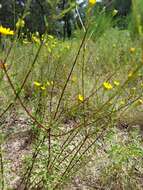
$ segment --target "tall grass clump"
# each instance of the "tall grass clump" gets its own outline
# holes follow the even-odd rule
[[[129,28],[131,32],[131,36],[132,34],[133,38],[136,37],[138,38],[139,36],[142,37],[143,33],[143,23],[142,25],[143,17],[143,12],[142,1],[140,0],[136,1],[138,0],[132,0],[132,11],[130,17]]]
[[[17,30],[12,36],[10,41],[8,36],[2,38],[6,38],[10,44],[6,48],[1,54],[0,67],[0,96],[2,100],[0,107],[0,119],[8,118],[12,111],[15,111],[16,115],[24,117],[25,119],[30,118],[29,128],[34,134],[31,153],[23,158],[23,166],[19,172],[20,180],[16,188],[18,189],[31,190],[41,189],[55,190],[66,189],[73,179],[78,175],[82,178],[91,174],[94,175],[94,180],[93,189],[142,189],[142,155],[143,155],[141,131],[138,129],[142,121],[140,123],[134,119],[134,112],[141,113],[143,106],[143,80],[142,76],[143,56],[143,49],[138,41],[134,42],[127,30],[122,31],[117,28],[113,28],[111,23],[113,16],[107,17],[102,10],[100,16],[92,16],[93,5],[89,4],[87,12],[87,16],[91,17],[85,23],[86,31],[80,31],[80,38],[75,36],[74,39],[64,41],[46,33],[41,36],[37,33],[30,34],[31,38],[24,37],[19,40],[19,36]],[[4,159],[6,154],[2,147],[7,137],[1,132],[0,162],[1,166],[1,188],[4,190],[9,189],[7,179],[8,166]],[[139,126],[132,131],[129,130],[132,123]],[[132,115],[132,121],[128,122],[129,115]],[[127,121],[124,122],[123,116],[127,116]],[[90,189],[89,184],[87,184],[86,189]],[[88,168],[93,171],[90,174]]]

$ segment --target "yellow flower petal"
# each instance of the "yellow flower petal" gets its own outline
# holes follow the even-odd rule
[[[96,4],[96,0],[89,0],[89,4],[94,5]]]
[[[38,82],[36,81],[35,81],[34,80],[34,85],[38,87],[42,85]]]
[[[50,82],[48,80],[46,84],[48,85],[46,86],[50,86]]]
[[[136,87],[133,87],[131,90],[135,91],[136,89]]]
[[[117,87],[118,86],[120,85],[120,82],[116,81],[114,81],[114,83]]]
[[[136,49],[133,47],[132,47],[129,49],[130,53],[134,53]]]
[[[104,82],[103,85],[104,88],[108,90],[111,90],[113,88],[111,84],[108,82]]]
[[[133,73],[131,72],[129,72],[128,77],[132,77]]]
[[[84,97],[80,94],[78,96],[78,100],[82,102],[84,101]]]
[[[114,9],[112,13],[113,18],[115,15],[117,15],[118,11],[119,10]]]
[[[45,86],[41,86],[41,90],[46,90],[46,87]]]
[[[14,35],[14,31],[12,30],[9,29],[11,28],[6,28],[1,25],[0,28],[0,34],[5,35]]]
[[[141,99],[138,100],[139,104],[143,104],[143,100]]]
[[[120,103],[121,105],[125,105],[125,101],[123,100],[121,100]]]
[[[71,82],[76,82],[77,80],[77,79],[74,75],[71,80],[73,81]]]
[[[55,84],[53,83],[55,82],[51,81],[51,85]]]

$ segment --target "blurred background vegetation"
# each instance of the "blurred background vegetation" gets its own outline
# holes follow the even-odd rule
[[[0,24],[6,27],[11,27],[9,28],[15,29],[16,23],[20,17],[24,18],[25,22],[25,26],[23,29],[24,32],[30,31],[31,32],[36,32],[38,31],[41,36],[46,30],[50,34],[54,35],[61,38],[71,37],[77,28],[82,28],[84,24],[86,15],[85,11],[88,3],[87,0],[53,0],[55,1],[43,0],[0,0]],[[116,17],[115,15],[119,27],[127,27],[126,22],[126,16],[129,16],[131,8],[131,0],[102,0],[97,2],[95,8],[92,14],[97,16],[97,9],[106,11],[107,14],[111,14],[114,9],[118,10]]]

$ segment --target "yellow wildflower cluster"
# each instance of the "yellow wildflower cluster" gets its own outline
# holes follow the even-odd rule
[[[110,90],[114,87],[108,82],[104,82],[103,85],[105,89]]]
[[[113,85],[112,84],[108,82],[104,82],[103,85],[103,87],[107,90],[112,90],[113,89]],[[120,82],[115,80],[116,81],[113,81],[114,84],[117,88],[120,84]]]
[[[51,82],[47,81],[46,84],[41,84],[40,82],[36,81],[33,82],[33,83],[35,87],[37,87],[41,89],[42,90],[46,90],[46,87],[53,85],[53,81],[49,81]]]
[[[9,29],[11,28],[6,28],[1,25],[0,28],[0,34],[5,35],[14,35],[14,31],[12,30]]]
[[[44,38],[45,37],[42,37],[44,41],[45,45],[46,46],[49,53],[52,53],[53,49],[55,48],[58,43],[56,39],[56,37],[55,39],[52,35],[48,35]]]

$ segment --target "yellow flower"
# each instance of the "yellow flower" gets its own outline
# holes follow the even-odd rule
[[[110,90],[113,88],[111,84],[108,82],[104,82],[103,85],[105,89]]]
[[[17,29],[22,28],[25,26],[25,21],[22,19],[18,19],[17,24],[16,22],[16,27]]]
[[[136,87],[133,87],[131,90],[135,91],[136,89]]]
[[[123,100],[121,100],[120,103],[121,105],[125,105],[125,101]]]
[[[116,81],[114,81],[114,83],[117,87],[118,86],[120,85],[120,82]]]
[[[78,100],[82,102],[84,101],[84,97],[80,94],[78,96]]]
[[[46,84],[48,85],[46,86],[50,86],[50,82],[48,80]]]
[[[38,82],[36,81],[35,81],[34,80],[34,85],[38,87],[42,85]]]
[[[138,100],[139,104],[143,104],[143,100],[141,99]]]
[[[94,5],[96,4],[96,0],[89,0],[89,4]]]
[[[68,44],[66,47],[69,51],[70,47]]]
[[[0,29],[0,34],[5,35],[14,35],[14,31],[12,30],[9,29],[11,28],[4,28],[1,24]]]
[[[5,63],[2,63],[4,62],[0,60],[0,69],[3,69],[8,67],[9,66]]]
[[[39,32],[37,31],[36,30],[35,34],[38,38],[39,36]]]
[[[141,83],[141,87],[143,87],[143,83]]]
[[[77,80],[76,76],[73,76],[71,80],[72,82],[76,82]]]
[[[129,49],[130,53],[134,53],[136,49],[133,47],[132,47]]]
[[[55,82],[51,81],[51,85],[55,84],[53,83]]]
[[[112,105],[114,103],[111,101],[109,101],[109,104]]]
[[[46,87],[45,86],[41,86],[41,90],[46,90]]]
[[[128,77],[132,77],[133,73],[131,72],[129,72]]]
[[[34,35],[32,35],[32,41],[38,44],[40,44],[40,39]]]
[[[112,15],[113,17],[117,15],[118,11],[119,10],[114,9],[112,13]]]

